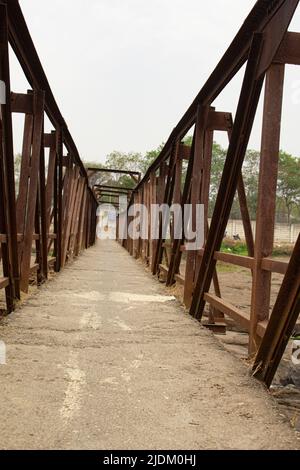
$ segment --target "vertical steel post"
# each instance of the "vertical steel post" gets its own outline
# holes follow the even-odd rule
[[[17,299],[20,299],[20,272],[18,258],[17,224],[16,217],[16,200],[15,189],[14,166],[13,135],[10,97],[11,93],[10,84],[9,54],[8,49],[8,25],[7,8],[5,4],[0,4],[0,78],[4,83],[5,87],[6,101],[1,107],[1,111],[3,130],[3,155],[4,169],[6,177],[7,185],[6,189],[8,202],[7,213],[7,223],[8,229],[7,238],[8,248],[12,273],[11,279],[13,283],[14,295]]]
[[[253,276],[252,298],[249,351],[251,353],[255,352],[259,344],[260,340],[256,333],[257,323],[269,319],[270,296],[271,288],[271,273],[263,270],[261,266],[263,258],[271,256],[273,251],[275,219],[276,211],[276,195],[278,172],[282,107],[284,78],[285,66],[281,64],[273,64],[268,71],[266,78],[261,153],[257,217],[255,251],[255,262]]]

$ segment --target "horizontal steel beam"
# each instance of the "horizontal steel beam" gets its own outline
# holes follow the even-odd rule
[[[141,177],[141,173],[139,172],[123,170],[116,169],[98,168],[89,168],[86,170],[92,172],[105,173],[109,173],[120,174],[125,175]]]
[[[99,189],[97,188],[105,190],[107,189],[118,192],[120,191],[124,192],[124,191],[128,192],[132,192],[135,190],[131,188],[121,187],[117,187],[106,185],[94,185],[94,188],[97,189]]]

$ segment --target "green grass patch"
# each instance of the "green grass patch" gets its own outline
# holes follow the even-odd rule
[[[222,243],[221,252],[226,253],[243,256],[248,256],[247,246],[244,242],[236,241],[228,239],[228,240],[225,239]],[[272,256],[275,257],[280,257],[291,256],[293,249],[293,245],[289,244],[283,244],[281,245],[275,245]]]
[[[242,242],[238,242],[231,240],[224,240],[222,244],[221,251],[221,252],[243,256],[248,256],[248,252],[246,244]]]

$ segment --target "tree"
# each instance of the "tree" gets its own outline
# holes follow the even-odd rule
[[[136,153],[132,152],[128,153],[124,153],[115,151],[107,156],[105,166],[108,168],[120,169],[139,172],[144,176],[148,169],[151,165],[157,158],[161,152],[163,145],[162,143],[157,149],[147,152],[144,156],[140,153]]]
[[[20,179],[21,167],[22,155],[20,154],[16,154],[14,160],[14,164],[15,180],[15,184],[16,194],[18,194],[19,188]]]
[[[143,158],[141,153],[132,153],[134,152],[126,153],[115,151],[106,157],[105,167],[112,169],[139,172],[141,171],[141,162]],[[132,178],[128,175],[117,175],[111,174],[108,183],[114,185],[117,183],[118,186],[133,188],[136,184]]]
[[[132,171],[140,171],[140,163],[143,157],[141,153],[136,153],[132,152],[126,153],[115,151],[106,157],[105,166],[108,168]]]
[[[164,143],[162,143],[157,149],[147,152],[141,162],[140,168],[142,175],[145,175],[148,169],[151,165],[159,156],[164,146]]]
[[[252,220],[256,219],[257,206],[258,198],[258,186],[260,163],[260,152],[253,150],[249,149],[246,153],[245,161],[243,167],[243,177],[247,199],[249,213]]]
[[[289,154],[282,151],[281,150],[279,160],[279,167],[278,184],[277,188],[278,192],[278,196],[284,203],[287,213],[287,218],[289,225],[291,222],[291,218],[293,209],[299,207],[300,203],[300,159],[296,158]]]
[[[106,184],[107,180],[107,175],[104,173],[94,173],[93,175],[89,177],[90,185],[92,187],[94,187],[96,185]],[[106,167],[103,164],[94,162],[88,162],[84,161],[84,165],[87,171],[89,167],[90,168],[98,168],[100,169]]]
[[[193,140],[193,136],[189,135],[191,136],[186,136],[184,139],[184,144],[190,147],[192,147]]]
[[[113,169],[137,172],[141,173],[142,176],[144,176],[148,169],[160,154],[163,147],[163,144],[156,149],[148,152],[144,156],[140,153],[131,152],[127,153],[116,151],[113,152],[106,157],[106,161],[104,167]],[[127,187],[134,188],[136,184],[132,178],[128,175],[122,175],[106,174],[106,183],[109,184]]]
[[[213,212],[215,205],[217,197],[222,176],[226,157],[227,151],[222,148],[219,144],[215,143],[213,145],[212,157],[211,172],[210,194],[209,201],[209,215],[211,216]]]

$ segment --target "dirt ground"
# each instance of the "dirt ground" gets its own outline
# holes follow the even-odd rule
[[[250,316],[251,300],[252,278],[251,271],[242,267],[232,265],[224,263],[218,263],[217,268],[222,297],[226,300],[242,310],[247,311]],[[270,311],[271,311],[275,302],[282,282],[283,276],[279,274],[273,273],[272,276],[272,281],[271,300]],[[181,274],[184,274],[186,267],[185,262],[183,259],[180,269]],[[289,262],[289,257],[276,257],[275,260]]]
[[[226,350],[219,340],[188,316],[175,298],[120,247],[113,242],[102,242],[87,252],[25,302],[21,309],[0,323],[0,338],[7,344],[7,365],[0,367],[1,394],[0,411],[0,445],[2,449],[284,449],[300,449],[300,441],[275,401],[263,387],[249,375],[246,365]]]
[[[218,273],[220,282],[222,297],[242,309],[250,312],[251,302],[252,276],[249,270],[224,264],[219,267]],[[271,300],[270,311],[271,311],[275,303],[283,278],[283,276],[279,274],[273,273],[272,278]],[[288,258],[279,258],[283,261],[288,261]]]

